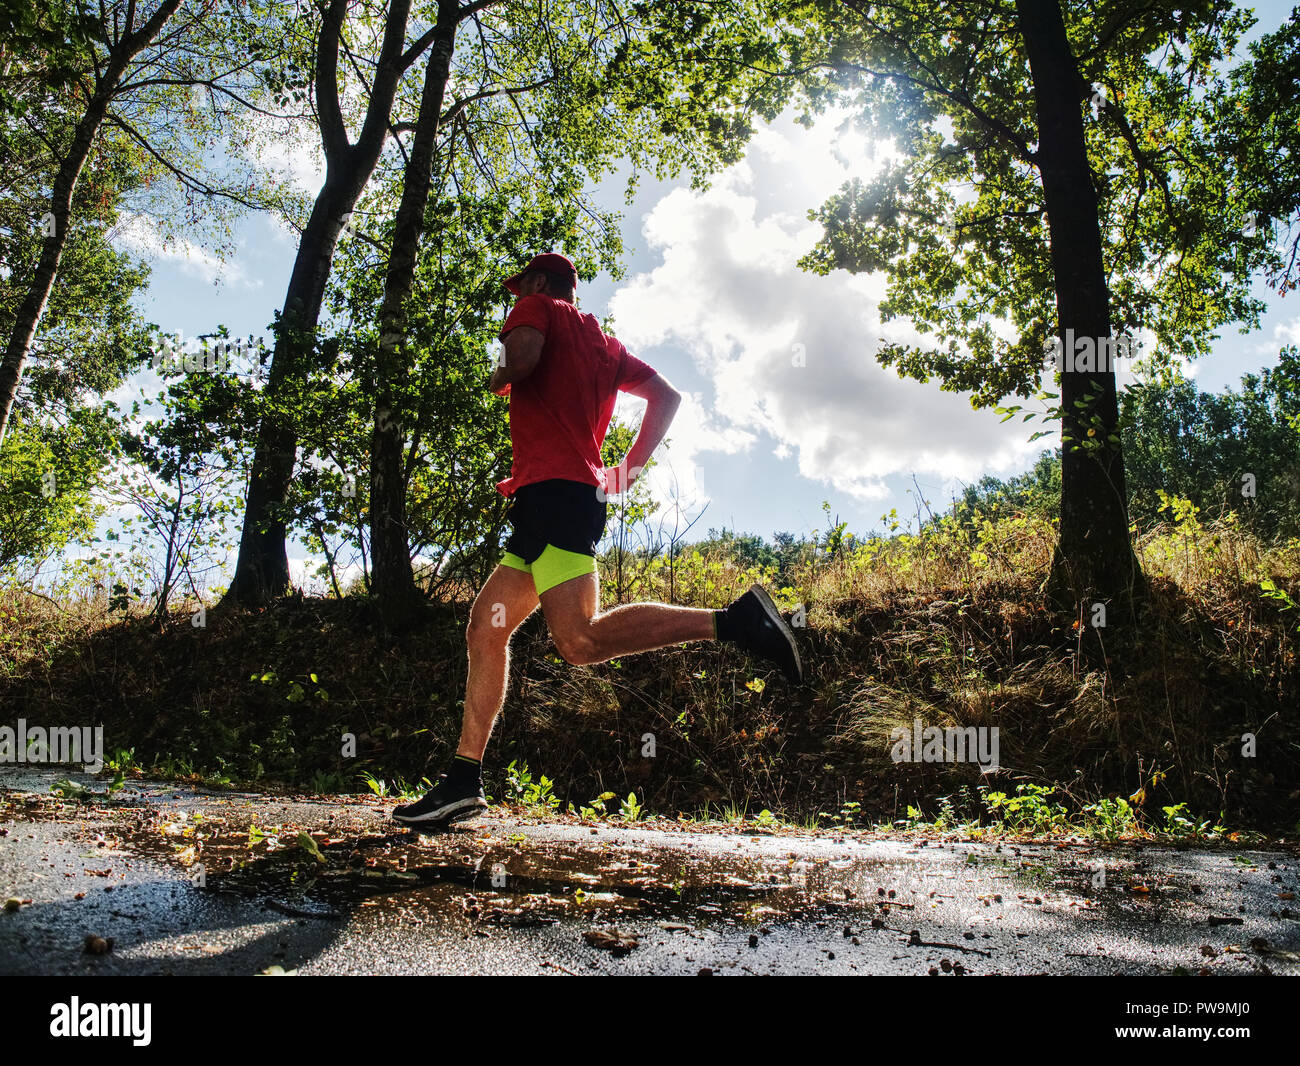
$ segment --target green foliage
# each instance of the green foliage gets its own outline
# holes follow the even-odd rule
[[[1136,825],[1136,815],[1126,798],[1104,798],[1084,808],[1085,826],[1107,841],[1114,841],[1133,831]]]
[[[315,840],[306,831],[300,831],[296,838],[297,846],[309,856],[317,862],[323,864],[327,861]]]
[[[1189,519],[1202,514],[1209,520],[1231,519],[1269,543],[1300,535],[1300,394],[1300,350],[1290,347],[1280,350],[1278,366],[1243,376],[1240,391],[1202,392],[1194,382],[1174,373],[1153,374],[1121,393],[1121,429],[1131,518],[1140,531],[1171,521],[1190,533]],[[950,512],[962,525],[977,528],[983,521],[1023,512],[1050,517],[1058,511],[1061,488],[1060,453],[1042,453],[1032,470],[1004,481],[987,476],[963,491]]]
[[[1208,835],[1220,835],[1227,831],[1225,826],[1218,824],[1212,819],[1197,820],[1188,813],[1188,806],[1184,801],[1174,805],[1168,805],[1161,808],[1165,818],[1163,829],[1164,834],[1177,839],[1187,838],[1200,840]]]
[[[994,406],[1002,397],[1037,394],[1046,343],[1056,330],[1055,286],[1039,171],[1036,99],[1015,7],[991,2],[962,5],[802,5],[810,49],[817,40],[834,75],[829,88],[815,82],[808,94],[813,108],[833,99],[854,107],[853,125],[870,140],[896,150],[870,180],[853,179],[812,215],[826,234],[801,263],[813,271],[887,272],[887,298],[880,304],[881,321],[904,319],[935,340],[918,345],[888,342],[879,351],[880,362],[922,382],[937,376],[946,390],[969,392],[976,406]],[[1104,9],[1061,7],[1082,83],[1103,89],[1085,124],[1086,148],[1097,190],[1115,336],[1151,329],[1161,358],[1205,354],[1216,327],[1231,321],[1257,322],[1262,303],[1250,294],[1251,271],[1266,259],[1264,240],[1241,232],[1247,206],[1235,168],[1217,150],[1212,133],[1219,104],[1205,92],[1252,16],[1221,0],[1197,6],[1159,2],[1128,18]],[[1011,336],[994,329],[995,319],[1012,323]],[[1090,94],[1081,91],[1078,107],[1090,108]]]
[[[961,525],[979,527],[984,523],[1012,517],[1021,512],[1049,518],[1059,513],[1061,488],[1060,457],[1058,452],[1042,452],[1031,470],[1003,481],[987,475],[973,485],[965,487],[961,495],[955,500],[950,513]]]
[[[89,544],[96,522],[106,508],[92,496],[104,478],[113,449],[113,430],[109,415],[101,409],[77,408],[61,422],[49,418],[33,420],[16,412],[0,455],[0,484],[3,488],[4,507],[0,507],[0,571],[23,565],[35,568],[73,543]]]
[[[1300,63],[1300,20],[1295,9],[1278,30],[1250,44],[1251,61],[1233,69],[1226,83],[1212,87],[1211,97],[1217,109],[1216,120],[1210,128],[1215,134],[1218,154],[1232,161],[1232,169],[1239,179],[1250,234],[1266,251],[1265,267],[1270,285],[1281,294],[1296,289],[1300,235],[1293,227],[1300,215],[1300,161],[1295,150],[1296,132],[1300,127],[1300,96],[1296,91],[1296,71]],[[1289,229],[1290,245],[1273,240],[1284,236]]]
[[[541,808],[546,811],[558,809],[562,801],[552,793],[554,782],[543,774],[534,780],[527,764],[512,760],[505,770],[507,799],[529,808]]]
[[[1267,541],[1300,535],[1300,435],[1293,423],[1300,411],[1300,354],[1294,346],[1280,351],[1278,366],[1243,376],[1241,390],[1214,394],[1200,391],[1194,383],[1178,376],[1133,385],[1122,396],[1122,421],[1131,517],[1142,527],[1162,520],[1164,493],[1186,499],[1213,519],[1236,513],[1243,526]]]
[[[59,779],[51,787],[51,792],[61,796],[65,799],[77,802],[86,802],[91,798],[92,791],[67,779]]]
[[[609,813],[606,806],[608,802],[618,798],[616,793],[607,791],[602,793],[587,805],[581,805],[578,810],[578,816],[585,820],[597,820],[607,817]],[[569,808],[572,814],[572,803]]]
[[[1080,808],[1071,808],[1051,798],[1066,791],[1060,787],[1020,783],[1013,795],[979,786],[982,810],[988,820],[982,825],[978,809],[968,817],[959,812],[952,796],[938,796],[939,812],[928,822],[920,808],[908,804],[902,826],[909,831],[948,832],[955,830],[973,838],[1006,832],[1033,836],[1075,834],[1113,842],[1126,837],[1149,836],[1201,840],[1230,832],[1215,819],[1198,819],[1191,815],[1186,802],[1162,806],[1163,821],[1148,821],[1140,809],[1146,797],[1144,790],[1129,799],[1120,797],[1104,798]],[[1153,787],[1165,778],[1157,773],[1150,782]]]
[[[1300,612],[1300,604],[1293,599],[1286,590],[1277,585],[1272,578],[1265,578],[1260,583],[1260,588],[1263,596],[1276,602],[1282,610],[1290,612]],[[1300,620],[1298,620],[1297,632],[1300,632]]]
[[[1067,819],[1067,810],[1062,805],[1051,802],[1049,798],[1057,791],[1054,787],[1023,783],[1018,785],[1012,797],[1001,791],[988,792],[984,799],[990,814],[998,821],[1012,830],[1036,833],[1050,832],[1065,826]]]
[[[118,438],[122,455],[128,460],[107,495],[116,503],[130,509],[106,539],[110,545],[126,543],[145,556],[151,547],[160,546],[159,562],[151,567],[156,596],[154,610],[160,619],[166,616],[172,590],[182,582],[188,592],[198,596],[204,589],[204,578],[216,571],[233,545],[231,527],[239,492],[246,481],[249,443],[238,430],[237,411],[243,386],[238,377],[241,367],[218,373],[191,373],[182,375],[144,406],[157,406],[160,418],[140,419],[140,403],[133,404],[132,418],[124,424]],[[123,558],[123,552],[110,547],[101,552],[102,559]],[[223,344],[229,333],[223,326],[216,335]]]
[[[103,41],[103,30],[91,4],[82,0],[61,3],[48,0],[35,4],[27,0],[0,0],[0,39],[5,42],[6,53],[18,55],[26,59],[34,55],[42,57],[45,79],[50,86],[62,86],[71,81],[76,64],[95,44]],[[33,104],[31,94],[15,90],[9,78],[0,79],[0,116],[25,115]],[[20,86],[23,79],[13,78]],[[6,67],[13,61],[7,57]]]
[[[630,792],[626,798],[620,801],[619,816],[626,822],[635,822],[641,819],[645,813],[645,809],[638,801],[635,792]]]
[[[385,780],[375,777],[369,770],[363,770],[356,776],[367,785],[373,795],[380,798],[386,798],[389,794],[389,785]]]
[[[834,814],[819,810],[817,817],[821,819],[827,819],[838,828],[847,829],[855,828],[861,813],[861,805],[859,801],[847,801],[842,804],[838,813]],[[912,811],[909,806],[909,817]]]

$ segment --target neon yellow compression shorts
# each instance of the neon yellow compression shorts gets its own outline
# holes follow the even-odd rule
[[[534,562],[530,564],[512,552],[506,551],[500,561],[503,565],[532,575],[538,595],[574,578],[597,572],[595,556],[573,552],[548,544]]]

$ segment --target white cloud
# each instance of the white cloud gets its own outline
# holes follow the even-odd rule
[[[937,385],[902,380],[874,360],[880,338],[919,340],[907,323],[880,324],[877,310],[884,280],[838,272],[824,278],[801,270],[795,262],[818,238],[821,228],[806,219],[807,208],[819,205],[849,175],[836,152],[863,174],[869,147],[836,134],[833,122],[805,132],[792,124],[762,130],[748,152],[744,170],[732,170],[705,193],[679,188],[665,195],[644,219],[643,234],[662,259],[658,267],[633,277],[615,293],[610,305],[621,337],[634,351],[667,345],[685,351],[714,394],[682,409],[670,434],[688,437],[691,458],[725,440],[730,451],[751,449],[765,433],[776,456],[794,455],[800,474],[866,500],[888,496],[885,477],[915,473],[972,480],[989,471],[1020,470],[1039,449],[989,411],[974,412],[965,396],[940,391]],[[707,429],[692,438],[677,427],[708,415]],[[700,476],[692,470],[686,480],[698,485]]]
[[[702,453],[734,454],[748,450],[758,440],[754,433],[729,422],[720,422],[696,394],[683,391],[681,405],[667,436],[667,446],[656,451],[655,464],[645,475],[646,484],[656,500],[667,503],[669,511],[675,503],[685,515],[694,515],[710,498],[698,458]],[[615,415],[625,422],[638,423],[645,407],[643,401],[621,397]]]
[[[1296,317],[1287,322],[1280,322],[1275,325],[1273,331],[1274,344],[1270,345],[1272,349],[1285,346],[1300,345],[1300,317]],[[1269,354],[1277,354],[1275,350]]]
[[[150,217],[140,214],[124,215],[112,231],[112,240],[115,245],[145,258],[176,265],[182,272],[208,283],[238,284],[248,288],[260,288],[262,281],[250,279],[246,271],[236,262],[224,260],[186,238],[170,241],[165,241]]]
[[[286,180],[298,189],[314,197],[320,191],[325,179],[325,162],[323,150],[318,142],[282,138],[265,140],[259,148],[258,162],[281,180]]]

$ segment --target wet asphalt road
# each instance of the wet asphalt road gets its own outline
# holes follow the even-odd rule
[[[1197,847],[943,842],[913,838],[699,829],[663,822],[632,828],[615,821],[539,820],[502,810],[437,836],[416,836],[387,822],[394,802],[365,797],[292,800],[134,784],[108,798],[101,778],[0,767],[0,897],[22,900],[16,910],[0,912],[0,974],[257,974],[274,967],[303,974],[896,974],[954,976],[1001,974],[1300,974],[1300,858],[1293,851],[1248,851]],[[64,775],[97,791],[82,803],[52,798],[49,785]],[[104,954],[87,953],[87,936],[113,942]]]

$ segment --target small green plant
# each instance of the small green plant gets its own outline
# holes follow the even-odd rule
[[[151,772],[167,779],[188,779],[196,776],[196,772],[190,762],[182,756],[168,754],[161,757],[156,757],[153,763]]]
[[[339,793],[345,791],[346,779],[340,772],[317,770],[312,775],[310,786],[313,792],[319,794]]]
[[[542,808],[548,811],[557,809],[560,805],[560,799],[553,794],[553,782],[543,774],[535,781],[526,763],[520,764],[513,759],[506,769],[506,788],[508,798],[529,808]]]
[[[1269,577],[1259,582],[1262,593],[1265,597],[1273,600],[1278,603],[1282,611],[1300,611],[1300,606],[1286,591],[1280,587]],[[1300,633],[1300,624],[1296,630]]]
[[[621,801],[619,815],[626,822],[634,822],[639,820],[643,817],[645,809],[638,801],[635,792],[630,792],[625,800]]]
[[[738,806],[734,803],[729,803],[722,808],[722,817],[723,821],[734,823],[741,823],[747,818],[748,801],[745,801],[742,805]]]
[[[1136,819],[1134,810],[1125,798],[1106,798],[1084,808],[1085,822],[1085,829],[1090,832],[1094,832],[1109,841],[1113,841],[1128,833],[1132,832],[1136,825]]]
[[[1003,792],[988,792],[985,797],[985,803],[992,817],[1008,829],[1033,833],[1046,832],[1063,827],[1068,822],[1068,813],[1064,806],[1050,802],[1049,798],[1057,790],[1053,787],[1023,783],[1016,786],[1016,796],[1009,796]]]
[[[764,828],[775,828],[779,826],[779,821],[773,813],[765,807],[753,820],[757,826]]]
[[[134,756],[134,748],[129,749],[118,749],[104,760],[104,767],[111,772],[124,775],[135,771],[139,769]]]
[[[847,801],[841,807],[838,814],[833,814],[823,811],[819,811],[816,817],[820,819],[825,818],[841,829],[848,829],[855,828],[857,820],[860,816],[861,810],[861,804],[857,801]],[[915,813],[919,817],[920,811]],[[909,807],[909,812],[914,809]]]
[[[327,861],[316,841],[306,831],[300,831],[297,836],[296,840],[297,846],[313,859],[322,864]]]
[[[65,799],[81,802],[88,800],[91,795],[91,791],[67,779],[60,779],[51,786],[51,791],[59,794]]]
[[[381,798],[385,798],[389,796],[389,785],[385,780],[377,778],[367,770],[363,770],[356,776],[363,781],[374,795]]]
[[[608,816],[609,812],[606,807],[607,802],[617,798],[616,794],[612,792],[605,792],[591,801],[589,805],[579,806],[579,817],[588,820],[598,820]],[[572,803],[569,808],[572,809]]]
[[[1187,837],[1199,839],[1211,834],[1220,834],[1226,832],[1226,827],[1220,824],[1214,824],[1212,819],[1198,821],[1187,813],[1187,806],[1185,802],[1172,806],[1161,807],[1166,819],[1162,831],[1173,837]]]

